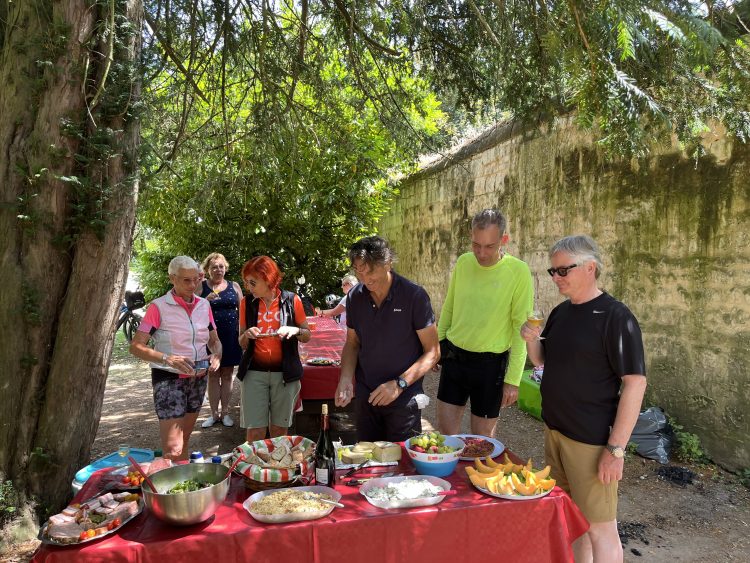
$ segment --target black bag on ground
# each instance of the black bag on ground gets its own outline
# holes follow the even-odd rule
[[[673,435],[672,430],[662,409],[658,407],[650,407],[639,415],[630,440],[637,445],[637,453],[645,458],[655,460],[662,464],[667,464],[669,460],[669,455],[673,442]]]

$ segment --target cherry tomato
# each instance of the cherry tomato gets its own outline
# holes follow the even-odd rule
[[[122,523],[121,519],[119,518],[120,517],[116,518],[112,521],[113,527],[114,528],[119,527]]]
[[[86,531],[82,531],[79,537],[79,541],[83,541],[83,540],[87,539],[88,536]]]
[[[95,537],[96,533],[97,532],[93,529],[86,530],[87,538],[90,538]]]
[[[129,484],[130,482],[130,478],[131,477],[127,476],[123,478],[122,481],[125,484]]]

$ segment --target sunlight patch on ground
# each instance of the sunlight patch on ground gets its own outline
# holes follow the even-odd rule
[[[124,364],[111,364],[110,367],[110,372],[119,372],[128,370],[132,370],[132,364],[128,364],[122,363]]]

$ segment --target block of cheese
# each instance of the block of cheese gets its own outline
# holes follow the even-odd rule
[[[347,448],[341,451],[341,459],[343,463],[348,464],[359,464],[363,462],[367,459],[367,454],[360,452],[355,452]]]
[[[375,447],[372,452],[373,457],[376,461],[385,462],[399,461],[401,458],[401,449],[400,445],[385,441],[375,442]]]
[[[375,447],[375,444],[372,442],[357,442],[351,449],[352,452],[359,453],[371,453]]]

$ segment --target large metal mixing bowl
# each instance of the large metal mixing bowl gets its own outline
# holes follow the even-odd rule
[[[190,463],[176,466],[159,471],[150,477],[159,493],[154,493],[146,483],[142,483],[142,491],[146,506],[151,510],[156,517],[170,524],[179,525],[190,525],[204,521],[211,517],[226,498],[230,482],[230,477],[227,473],[228,468],[219,464]],[[216,483],[212,486],[192,492],[170,494],[165,493],[179,483],[189,479]]]

